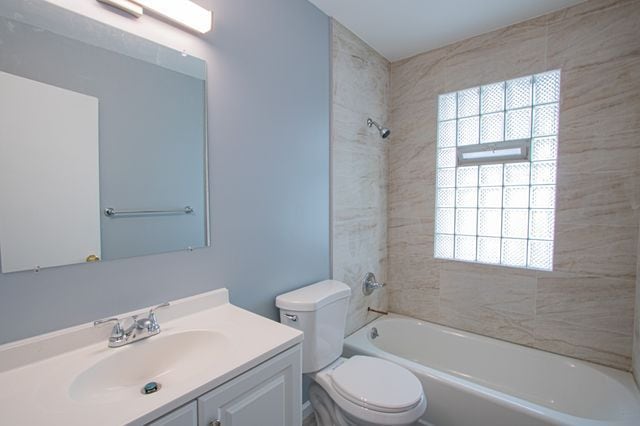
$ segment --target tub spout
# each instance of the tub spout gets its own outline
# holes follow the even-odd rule
[[[375,338],[379,337],[379,333],[376,327],[372,327],[371,331],[370,332],[370,338],[373,339],[377,339]]]

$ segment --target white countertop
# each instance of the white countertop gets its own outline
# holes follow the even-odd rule
[[[158,311],[158,317],[162,330],[161,334],[118,348],[107,348],[110,325],[99,330],[88,324],[22,341],[0,346],[0,425],[106,425],[143,424],[153,420],[231,379],[302,341],[301,332],[229,304],[226,288],[175,302],[165,311]],[[156,339],[162,339],[186,331],[214,331],[220,338],[220,349],[196,374],[164,383],[158,379],[163,386],[159,392],[143,396],[136,384],[136,390],[127,389],[126,399],[122,401],[122,393],[114,398],[79,398],[70,391],[72,384],[80,374],[118,351],[131,351]]]

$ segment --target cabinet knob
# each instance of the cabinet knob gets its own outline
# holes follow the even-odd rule
[[[86,257],[86,262],[97,262],[101,259],[99,257],[94,254],[92,254]]]

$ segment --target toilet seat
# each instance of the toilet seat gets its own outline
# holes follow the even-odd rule
[[[328,395],[339,408],[353,418],[361,420],[357,424],[400,425],[411,424],[419,419],[425,411],[427,403],[420,382],[411,372],[400,366],[385,360],[367,356],[355,356],[349,359],[341,358],[322,370],[310,375],[312,379],[326,391]]]
[[[423,397],[422,387],[418,379],[409,371],[398,365],[382,359],[365,356],[354,356],[335,368],[331,374],[332,383],[337,392],[346,399],[357,405],[376,411],[386,413],[398,413],[407,411],[419,404]]]

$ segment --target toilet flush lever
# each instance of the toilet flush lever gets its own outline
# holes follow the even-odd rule
[[[298,319],[297,315],[293,314],[285,313],[284,316],[290,320],[294,322],[296,322]]]

